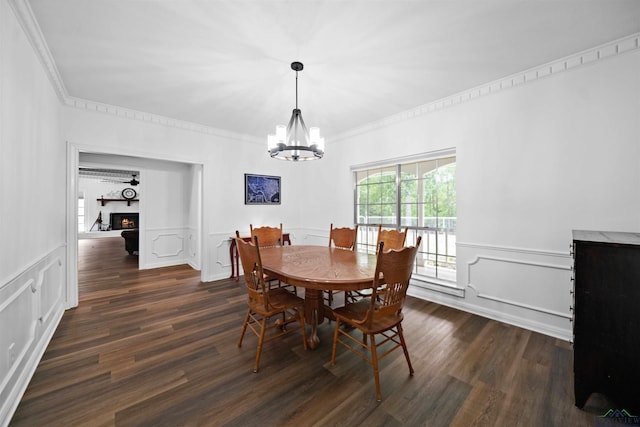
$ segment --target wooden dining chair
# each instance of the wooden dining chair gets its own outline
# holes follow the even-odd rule
[[[402,329],[403,316],[402,311],[415,262],[416,255],[422,238],[418,236],[415,246],[386,251],[382,241],[379,247],[371,297],[362,299],[354,303],[347,303],[343,306],[333,310],[336,318],[332,351],[331,364],[335,365],[337,344],[340,343],[373,366],[377,400],[381,401],[381,390],[379,376],[379,360],[387,356],[395,349],[402,348],[409,368],[410,376],[414,374]],[[391,348],[385,349],[383,354],[378,357],[378,347],[391,342]],[[350,333],[356,329],[362,333],[362,341]],[[376,342],[376,335],[381,335],[381,342]],[[351,328],[340,328],[343,323],[347,324]],[[366,353],[363,349],[369,350],[370,356]],[[380,288],[383,279],[385,286]]]
[[[356,224],[354,228],[343,227],[341,228],[334,228],[331,222],[330,228],[329,243],[329,247],[333,247],[348,250],[355,251],[356,246],[358,225]],[[330,307],[333,303],[334,291],[330,290],[324,291],[325,300]],[[345,298],[347,298],[349,294],[345,293]]]
[[[398,250],[404,247],[408,230],[406,226],[402,232],[395,229],[382,229],[381,223],[378,228],[376,251],[377,252],[381,242],[384,242],[384,246],[385,250],[392,250],[390,249]],[[370,297],[372,292],[368,289],[364,290],[351,292],[349,296],[352,300],[363,297]]]
[[[265,283],[262,262],[260,256],[259,239],[254,236],[254,242],[246,242],[241,238],[236,238],[236,243],[244,271],[244,278],[248,295],[248,310],[244,321],[240,338],[237,345],[241,347],[245,333],[248,327],[258,338],[258,343],[253,371],[258,372],[262,348],[264,343],[298,329],[288,329],[287,325],[297,320],[301,329],[304,348],[307,349],[306,331],[304,317],[304,300],[281,288],[270,289]],[[283,315],[276,320],[269,326],[269,319],[277,315]],[[272,331],[267,335],[267,330]]]
[[[260,243],[261,248],[269,247],[273,247],[282,245],[283,239],[283,233],[282,224],[278,227],[263,226],[263,227],[254,228],[252,224],[250,224],[250,235],[253,239],[254,236],[258,236]]]
[[[264,226],[255,228],[250,223],[250,235],[252,239],[256,236],[259,238],[260,248],[265,248],[281,246],[283,243],[283,233],[282,222],[279,227]],[[270,287],[287,288],[297,295],[297,289],[294,287],[283,283],[277,279],[267,275],[266,280]]]
[[[405,227],[403,231],[399,231],[395,229],[382,229],[382,225],[379,225],[377,238],[376,249],[377,251],[379,246],[380,242],[384,242],[385,251],[386,250],[396,249],[395,250],[403,248],[405,244],[408,228],[409,227]]]
[[[350,250],[355,250],[356,246],[358,225],[353,228],[344,227],[342,228],[334,228],[332,223],[330,226],[330,230],[329,247],[333,247]]]

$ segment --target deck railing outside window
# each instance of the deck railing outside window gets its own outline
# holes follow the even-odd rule
[[[448,157],[355,171],[355,222],[359,225],[358,250],[375,253],[378,225],[382,224],[383,228],[403,229],[408,226],[407,245],[414,244],[418,235],[422,236],[422,243],[416,262],[415,275],[452,282],[456,282],[456,192],[455,183],[456,161],[455,157]]]

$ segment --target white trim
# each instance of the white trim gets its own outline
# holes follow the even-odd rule
[[[465,298],[465,289],[458,286],[454,284],[451,285],[443,283],[439,283],[435,278],[431,278],[424,276],[417,278],[412,276],[411,283],[412,287],[420,288],[460,298]]]
[[[78,275],[78,218],[77,213],[78,209],[77,205],[78,183],[79,157],[80,149],[78,146],[67,141],[67,171],[66,175],[67,183],[66,221],[67,271],[67,279],[65,289],[65,309],[69,309],[78,306],[79,302]]]
[[[456,148],[453,147],[427,152],[406,156],[388,159],[350,166],[351,172],[354,172],[368,169],[384,167],[407,163],[444,158],[454,156],[456,156]]]
[[[184,252],[184,237],[175,232],[173,233],[166,233],[157,235],[152,239],[152,243],[157,243],[159,239],[164,238],[174,237],[179,243],[180,248],[176,248],[175,253],[159,253],[156,249],[156,245],[153,245],[152,252],[150,252],[158,258],[170,258],[178,256],[180,253]]]
[[[148,153],[125,148],[115,153],[111,147],[94,146],[67,141],[67,211],[66,215],[67,221],[67,260],[66,309],[77,307],[79,298],[77,260],[78,253],[77,204],[79,156],[80,152],[120,156],[127,156],[199,165],[202,171],[200,175],[200,190],[199,195],[201,199],[199,217],[202,218],[206,217],[204,210],[206,205],[203,201],[204,193],[202,189],[204,188],[203,181],[205,173],[204,164],[196,160],[185,158],[179,158],[159,155],[158,153]],[[174,265],[175,263],[143,263],[139,261],[139,269],[145,269]],[[140,232],[139,241],[140,248],[139,253],[143,253],[145,246],[146,229],[142,228]],[[200,247],[200,253],[201,259],[208,259],[208,250],[202,241]],[[200,219],[195,232],[199,235],[204,235],[203,222]],[[143,198],[139,207],[141,219],[145,210],[145,203]],[[200,269],[201,281],[206,281],[208,272]]]
[[[571,55],[528,69],[440,99],[384,118],[330,137],[330,144],[361,134],[402,122],[456,105],[518,86],[536,81],[543,78],[574,69],[596,62],[625,53],[634,51],[640,48],[640,33],[635,33]]]
[[[475,87],[393,115],[338,134],[329,138],[329,145],[350,137],[394,124],[465,102],[535,81],[540,79],[639,49],[640,45],[640,33],[635,33],[600,45]],[[238,140],[260,144],[264,143],[263,138],[228,131],[196,123],[184,121],[154,114],[73,97],[69,96],[39,25],[27,0],[7,0],[13,9],[18,20],[44,66],[62,103],[71,107],[104,113],[137,120]]]
[[[459,242],[459,241],[455,243],[457,247],[480,249],[485,249],[515,253],[532,254],[530,255],[550,256],[564,258],[571,258],[568,252],[566,253],[546,250],[515,247],[486,244]]]
[[[7,0],[16,15],[18,21],[22,27],[26,36],[34,49],[48,76],[60,100],[63,104],[68,96],[68,93],[49,48],[39,26],[29,2],[25,0]]]
[[[534,320],[523,317],[510,314],[500,310],[496,310],[469,303],[464,299],[457,299],[453,300],[448,298],[444,295],[433,294],[422,288],[409,287],[408,295],[414,297],[466,312],[484,317],[547,335],[567,341],[571,341],[572,333],[570,328],[561,328]]]
[[[561,265],[544,263],[525,261],[527,260],[516,260],[505,258],[496,257],[481,255],[477,255],[473,261],[467,263],[467,272],[469,276],[471,273],[471,266],[478,263],[481,259],[490,260],[508,263],[527,265],[537,266],[538,267],[558,269],[565,270],[571,270],[570,266]],[[471,285],[470,281],[467,285]]]
[[[109,114],[123,118],[130,119],[201,133],[218,136],[223,138],[259,144],[264,144],[263,138],[259,138],[254,136],[241,134],[197,123],[172,118],[165,116],[113,105],[66,96],[62,102],[67,106],[88,111]]]

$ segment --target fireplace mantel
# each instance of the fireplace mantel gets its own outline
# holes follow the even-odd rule
[[[110,202],[127,202],[127,205],[130,206],[132,201],[133,202],[137,202],[140,200],[138,199],[116,199],[102,198],[98,198],[97,201],[101,202],[101,206],[105,206],[105,203]]]

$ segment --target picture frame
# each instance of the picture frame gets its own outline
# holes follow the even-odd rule
[[[245,200],[245,205],[281,205],[281,176],[275,176],[252,174],[245,173],[244,176]]]

